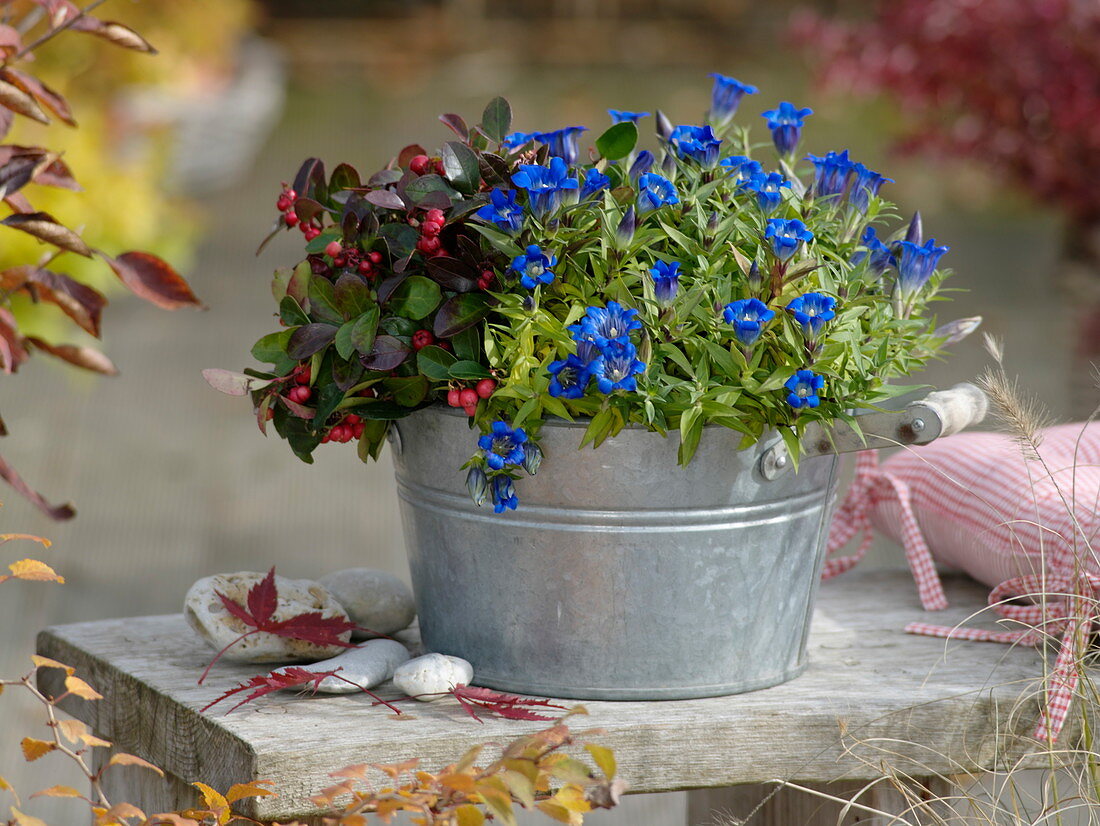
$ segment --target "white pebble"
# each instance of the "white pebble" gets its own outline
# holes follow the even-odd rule
[[[416,615],[414,598],[409,586],[397,577],[387,572],[368,568],[353,568],[333,572],[318,580],[340,603],[351,618],[356,624],[379,635],[390,635],[409,626]],[[355,631],[355,638],[362,638],[370,635]]]
[[[370,689],[392,678],[397,667],[409,660],[409,652],[403,645],[392,640],[376,639],[367,641],[357,648],[349,649],[335,657],[300,667],[306,671],[314,673],[339,669],[338,677],[327,677],[319,683],[317,690],[324,693],[341,694],[357,692],[362,689]]]
[[[463,659],[435,653],[431,653],[408,661],[395,670],[393,678],[394,685],[411,697],[426,702],[438,699],[458,685],[469,685],[473,678],[473,669],[470,663]]]

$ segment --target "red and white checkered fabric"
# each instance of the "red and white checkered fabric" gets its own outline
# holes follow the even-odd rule
[[[1061,637],[1061,649],[1046,687],[1046,705],[1035,736],[1055,740],[1063,725],[1077,682],[1074,664],[1083,652],[1100,596],[1100,558],[1092,546],[1100,530],[1100,423],[1063,425],[1044,430],[1037,457],[1026,459],[1019,445],[1008,436],[987,433],[961,434],[897,453],[879,467],[874,451],[858,454],[856,476],[832,523],[823,578],[831,578],[851,568],[862,559],[876,530],[902,544],[923,605],[929,611],[948,606],[935,563],[960,569],[993,588],[989,601],[992,611],[1024,628],[998,632],[913,623],[906,627],[907,632],[961,639],[1035,645],[1052,637]],[[833,556],[857,534],[863,535],[857,550],[850,556]]]

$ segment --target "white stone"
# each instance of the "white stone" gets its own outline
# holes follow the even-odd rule
[[[248,591],[267,575],[251,572],[237,572],[206,577],[194,583],[185,596],[184,614],[189,624],[212,648],[219,650],[253,628],[227,610],[217,594],[221,594],[243,606],[247,606]],[[331,657],[347,649],[341,646],[326,646],[280,636],[266,632],[258,632],[232,645],[222,657],[234,661],[256,663],[297,661],[312,661]],[[277,603],[272,619],[278,622],[303,613],[320,612],[323,617],[348,620],[348,616],[337,600],[322,586],[311,580],[293,580],[276,575]],[[338,636],[343,641],[350,641],[350,630]]]
[[[411,697],[426,702],[438,699],[458,685],[469,685],[473,678],[473,669],[470,663],[461,658],[432,653],[405,662],[395,670],[393,677],[394,685]]]
[[[413,595],[408,585],[397,577],[387,572],[368,568],[353,568],[333,572],[318,580],[340,603],[353,621],[359,626],[374,633],[353,632],[356,639],[379,635],[390,635],[409,626],[416,614]]]
[[[411,657],[408,651],[401,643],[385,639],[368,640],[357,648],[349,649],[333,658],[302,666],[302,670],[314,673],[339,669],[339,677],[327,677],[318,684],[317,690],[324,693],[343,694],[372,688],[393,677],[395,669]]]

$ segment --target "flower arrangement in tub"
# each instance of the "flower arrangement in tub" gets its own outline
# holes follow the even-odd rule
[[[260,338],[251,353],[267,370],[206,370],[207,380],[226,393],[251,396],[261,431],[270,423],[304,462],[323,444],[356,442],[361,459],[377,458],[391,422],[429,405],[446,404],[465,413],[475,429],[466,485],[474,502],[501,512],[518,507],[522,475],[538,472],[540,427],[550,417],[587,422],[582,444],[597,446],[630,423],[679,437],[679,462],[689,463],[707,424],[735,429],[748,447],[768,431],[777,430],[797,458],[799,435],[809,422],[843,420],[904,390],[889,380],[912,373],[971,328],[961,321],[938,328],[928,309],[947,273],[937,268],[948,248],[923,239],[919,215],[888,230],[895,213],[879,191],[890,179],[850,158],[848,150],[811,154],[800,149],[809,109],[783,102],[762,113],[772,140],[757,144],[735,116],[755,87],[715,74],[712,103],[701,125],[675,125],[665,114],[609,110],[612,124],[588,146],[582,125],[541,132],[512,131],[509,103],[496,97],[474,127],[453,113],[439,118],[455,135],[434,152],[412,144],[366,181],[347,163],[326,174],[322,161],[309,158],[278,197],[275,231],[298,230],[305,240],[305,259],[277,272],[272,286],[282,329]],[[647,149],[639,142],[640,124],[656,126]]]

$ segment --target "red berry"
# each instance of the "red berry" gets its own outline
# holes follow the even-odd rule
[[[276,204],[277,210],[281,212],[285,212],[291,205],[291,201],[285,194],[278,197]]]
[[[452,407],[460,407],[461,405],[460,395],[461,391],[455,387],[448,390],[447,397],[447,404]]]
[[[302,364],[295,368],[293,373],[296,383],[303,385],[308,385],[311,380],[311,366],[308,364]]]
[[[321,444],[325,444],[329,442],[330,440],[330,435],[331,434],[327,433],[322,436],[321,440]]]
[[[381,253],[377,251],[371,251],[368,256],[371,263],[374,264],[379,264],[383,261],[383,257]]]
[[[478,396],[483,399],[489,398],[493,394],[498,384],[492,379],[487,378],[481,380],[477,383],[475,388]]]
[[[303,404],[311,399],[312,391],[308,386],[300,385],[292,388],[287,394],[289,400],[298,404]]]
[[[324,250],[325,254],[333,258],[341,254],[343,248],[339,241],[333,240],[327,244]]]
[[[363,275],[368,275],[372,273],[373,269],[372,265],[370,261],[361,261],[358,266],[358,272]]]
[[[286,195],[291,201],[295,201],[298,197],[298,193],[293,189],[287,189]]]
[[[425,220],[431,222],[437,223],[441,226],[445,224],[445,217],[443,211],[437,208],[432,208],[426,213]]]
[[[353,426],[353,435],[355,439],[360,439],[364,431],[365,427],[363,423],[358,423]]]
[[[299,218],[294,211],[288,209],[284,213],[283,218],[288,227],[293,227],[299,224],[300,219]]]
[[[349,425],[354,425],[359,424],[361,420],[359,416],[355,414],[347,414],[344,419],[344,424]]]
[[[441,245],[438,237],[432,237],[422,236],[417,243],[417,249],[423,253],[430,255],[440,251]]]
[[[412,337],[412,345],[414,350],[419,350],[435,342],[435,338],[432,332],[427,330],[417,330]]]
[[[409,168],[414,174],[423,175],[427,173],[431,165],[430,159],[425,155],[416,155],[411,160],[409,164]]]
[[[367,387],[358,392],[358,396],[365,398],[374,398],[376,395],[376,390],[372,387]]]
[[[441,160],[434,160],[434,167],[437,174],[441,176],[445,176],[445,168]]]
[[[436,222],[430,221],[425,221],[420,228],[421,234],[424,236],[435,237],[440,233],[442,226]]]
[[[472,417],[476,415],[476,409],[477,411],[476,404],[474,405],[464,406],[464,411],[468,417]]]
[[[475,409],[479,399],[477,392],[473,389],[469,388],[463,388],[460,393],[460,402],[464,408],[475,407]]]

